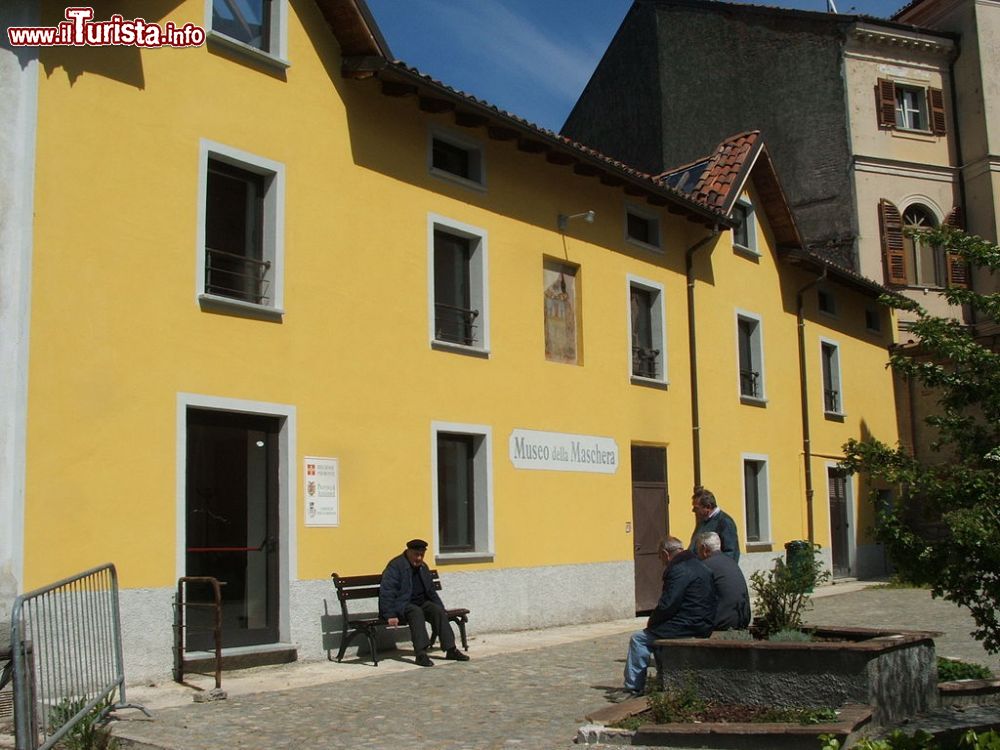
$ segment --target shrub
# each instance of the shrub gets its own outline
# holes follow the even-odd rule
[[[771,642],[809,642],[813,639],[810,634],[801,630],[795,629],[783,629],[769,634],[767,640]]]
[[[750,580],[756,601],[755,610],[767,633],[799,628],[802,624],[802,615],[808,603],[809,592],[814,586],[829,580],[831,574],[823,569],[818,556],[820,545],[813,544],[812,557],[798,560],[796,565],[788,565],[780,558],[776,558],[772,570],[752,573]]]
[[[938,657],[937,662],[939,682],[946,682],[965,679],[989,679],[993,676],[990,669],[982,665]]]
[[[694,688],[694,677],[689,673],[684,676],[684,686],[668,686],[661,691],[657,691],[650,694],[648,701],[655,723],[685,723],[693,721],[697,714],[705,709],[707,703],[698,696]]]

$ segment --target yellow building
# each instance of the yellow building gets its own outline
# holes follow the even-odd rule
[[[446,602],[471,608],[473,632],[615,618],[643,608],[659,586],[654,543],[665,532],[689,536],[691,486],[707,484],[739,523],[746,570],[766,566],[788,540],[815,537],[840,572],[856,573],[878,555],[864,537],[863,490],[833,470],[844,440],[873,431],[884,439],[896,430],[885,359],[892,321],[875,303],[879,286],[803,252],[767,154],[755,133],[727,142],[703,165],[653,177],[451,89],[394,60],[361,0],[273,1],[267,18],[232,17],[199,0],[169,3],[149,24],[207,28],[206,44],[181,48],[30,46],[0,52],[0,80],[13,105],[1,113],[11,201],[0,222],[5,267],[1,329],[10,358],[4,362],[0,566],[18,590],[27,590],[109,559],[119,568],[128,678],[162,675],[170,668],[172,597],[179,576],[212,575],[224,580],[226,648],[321,658],[324,600],[333,598],[329,575],[377,573],[410,537],[429,539],[429,563],[441,571]],[[63,7],[44,2],[0,9],[5,26],[56,27]],[[727,188],[712,192],[709,178],[726,173]]]

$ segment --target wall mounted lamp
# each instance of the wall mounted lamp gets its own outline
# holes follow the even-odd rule
[[[566,232],[569,220],[577,218],[581,218],[588,223],[592,224],[594,221],[596,216],[596,212],[592,210],[582,212],[569,215],[561,214],[558,215],[557,222],[558,229],[562,232]]]

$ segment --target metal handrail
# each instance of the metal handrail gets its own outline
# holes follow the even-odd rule
[[[205,287],[207,293],[236,298],[262,305],[269,299],[268,294],[270,283],[267,275],[272,265],[271,260],[260,260],[218,249],[206,247],[206,270]],[[212,274],[224,275],[235,278],[238,284],[243,284],[244,288],[238,288],[213,281]],[[242,270],[219,267],[215,262],[220,259],[244,266]]]
[[[471,346],[476,342],[476,327],[474,323],[481,313],[477,310],[463,308],[443,303],[435,303],[435,339]]]
[[[749,397],[756,398],[760,396],[759,387],[760,374],[758,371],[746,370],[740,369],[740,376],[741,394]]]
[[[642,347],[633,346],[632,351],[632,368],[634,376],[652,378],[657,377],[657,361],[660,354],[660,350]]]
[[[825,411],[833,413],[839,413],[839,390],[831,389],[824,389],[824,395]]]

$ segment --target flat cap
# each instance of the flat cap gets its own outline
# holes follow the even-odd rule
[[[428,543],[421,539],[412,539],[406,543],[407,550],[408,549],[419,551],[424,551],[428,548]]]

